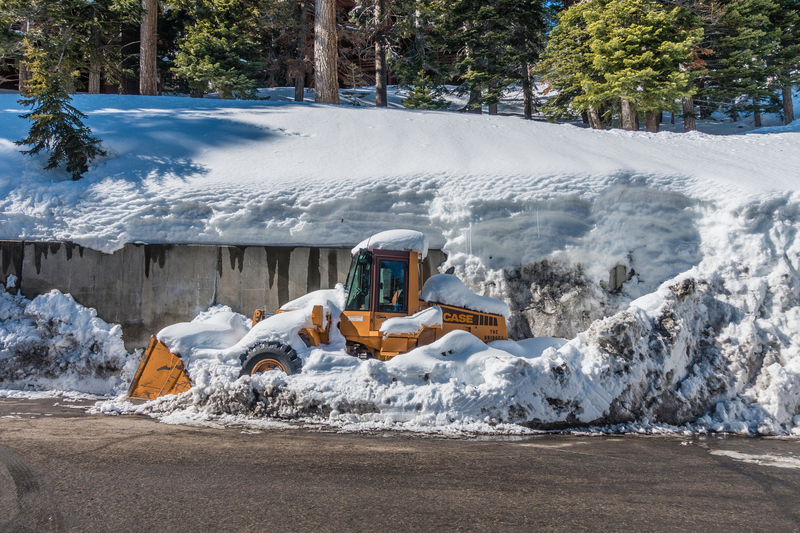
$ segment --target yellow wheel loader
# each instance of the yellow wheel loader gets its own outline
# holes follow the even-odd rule
[[[471,293],[455,276],[444,274],[433,276],[427,281],[455,285],[460,297],[449,297],[447,291],[426,290],[431,283],[422,285],[423,260],[427,250],[427,240],[424,246],[393,246],[381,240],[380,236],[391,232],[375,235],[372,244],[360,245],[353,250],[353,257],[345,286],[345,300],[338,327],[345,339],[348,354],[361,358],[374,358],[385,361],[397,355],[431,343],[452,331],[461,330],[471,333],[483,341],[507,340],[506,316],[508,307],[502,302]],[[129,396],[152,399],[164,395],[186,392],[192,385],[179,354],[173,353],[154,335],[129,389]],[[240,354],[241,375],[277,370],[290,374],[300,372],[302,362],[290,346],[274,342],[260,342]],[[332,317],[324,315],[323,306],[315,305],[311,314],[312,327],[301,329],[299,335],[308,347],[328,343]],[[259,309],[253,314],[253,327],[267,316],[265,310]],[[406,231],[423,237],[422,233]],[[426,315],[435,319],[426,321]]]

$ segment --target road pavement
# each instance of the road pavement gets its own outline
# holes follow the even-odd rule
[[[547,435],[518,438],[446,439],[407,434],[349,434],[307,429],[265,430],[174,426],[137,416],[86,415],[83,404],[57,399],[37,400],[0,399],[0,532],[47,531],[111,532],[208,531],[623,531],[800,531],[800,439],[770,439],[624,436],[586,437]]]

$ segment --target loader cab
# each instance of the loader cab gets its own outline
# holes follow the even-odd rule
[[[347,298],[345,307],[345,311],[365,311],[408,315],[408,292],[409,252],[386,252],[374,253],[370,251],[362,251],[353,258],[347,280],[346,287]]]
[[[368,249],[359,251],[352,259],[345,287],[346,294],[345,307],[341,320],[340,329],[345,336],[356,336],[364,338],[363,345],[380,350],[381,344],[379,331],[383,322],[389,318],[414,314],[420,310],[420,277],[422,271],[420,253],[404,251]]]

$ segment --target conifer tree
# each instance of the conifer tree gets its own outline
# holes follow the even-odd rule
[[[55,44],[62,69],[89,72],[89,92],[99,92],[100,75],[109,81],[115,81],[119,78],[124,57],[132,53],[122,49],[121,31],[136,24],[141,12],[141,6],[138,0],[95,0],[91,2],[84,0],[0,0],[0,12],[5,20],[0,35],[0,57],[13,59],[19,71],[29,78],[33,62],[30,55]],[[16,21],[21,29],[12,31],[11,26]],[[20,90],[23,95],[25,90],[23,85]]]
[[[543,61],[543,72],[553,88],[562,89],[563,93],[549,107],[563,114],[570,111],[588,113],[593,127],[598,127],[600,109],[610,109],[612,105],[619,108],[621,127],[634,130],[638,112],[646,113],[648,131],[658,131],[657,115],[663,110],[676,110],[679,99],[693,94],[692,73],[688,68],[693,62],[692,50],[702,37],[702,28],[686,29],[680,25],[681,15],[679,7],[668,10],[649,0],[590,0],[567,9],[559,20],[560,31],[554,31]]]
[[[254,3],[223,0],[175,0],[175,5],[195,14],[194,23],[186,26],[185,35],[179,42],[172,72],[187,81],[190,87],[199,95],[211,91],[218,91],[221,98],[231,98],[234,94],[239,98],[255,98],[256,85],[254,74],[264,66],[257,58],[261,48],[258,37],[259,32],[258,5]]]
[[[438,0],[439,17],[437,27],[440,40],[448,47],[457,51],[456,74],[464,81],[458,90],[463,94],[470,94],[470,100],[465,110],[478,113],[483,105],[496,106],[504,90],[512,83],[524,83],[530,79],[528,73],[530,65],[537,60],[544,36],[544,7],[540,0]]]
[[[450,104],[444,97],[447,92],[443,84],[449,79],[449,68],[446,62],[446,48],[432,29],[437,16],[436,5],[433,0],[396,0],[391,4],[395,23],[391,26],[389,39],[398,48],[390,60],[394,74],[399,79],[398,87],[407,91],[407,96],[403,101],[404,107],[411,109],[423,109],[440,110],[447,109]]]
[[[775,54],[779,37],[776,28],[770,24],[770,18],[777,8],[776,0],[722,0],[719,4],[720,16],[709,24],[709,38],[702,46],[709,51],[701,57],[707,64],[707,74],[702,78],[703,87],[701,94],[709,99],[734,120],[738,120],[740,115],[772,110],[768,106],[773,89],[769,82],[777,73],[766,59]]]
[[[32,125],[26,138],[15,143],[19,145],[29,145],[31,149],[22,151],[23,154],[33,156],[44,150],[50,153],[45,170],[51,170],[63,164],[74,180],[79,180],[88,169],[88,163],[96,157],[107,155],[100,147],[100,140],[91,136],[91,130],[81,122],[87,117],[68,103],[71,99],[67,89],[73,85],[76,72],[70,72],[62,69],[53,50],[44,49],[32,53],[33,66],[32,70],[33,74],[28,86],[30,98],[19,100],[21,104],[33,108],[30,112],[19,116],[31,121]]]
[[[592,102],[573,106],[573,101],[584,92],[584,85],[590,82],[600,83],[604,81],[602,74],[593,63],[591,45],[592,39],[588,29],[588,12],[599,8],[594,4],[600,2],[585,2],[562,11],[558,16],[557,23],[550,33],[550,37],[540,63],[536,67],[545,84],[545,95],[552,94],[543,108],[543,112],[555,121],[574,117],[581,112],[587,112],[591,127],[595,129],[605,128],[605,112],[611,105],[613,100],[610,96],[603,100],[597,98]]]
[[[792,96],[793,86],[800,83],[800,0],[778,0],[777,7],[770,17],[770,25],[773,29],[772,33],[776,38],[775,48],[767,58],[767,62],[775,74],[771,85],[780,92],[781,108],[785,124],[788,124],[794,120],[794,112]]]

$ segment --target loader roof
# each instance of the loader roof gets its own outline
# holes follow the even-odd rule
[[[351,250],[351,254],[355,255],[363,249],[417,252],[424,258],[427,254],[428,248],[428,239],[423,233],[413,230],[398,229],[385,231],[374,235],[364,240]]]

